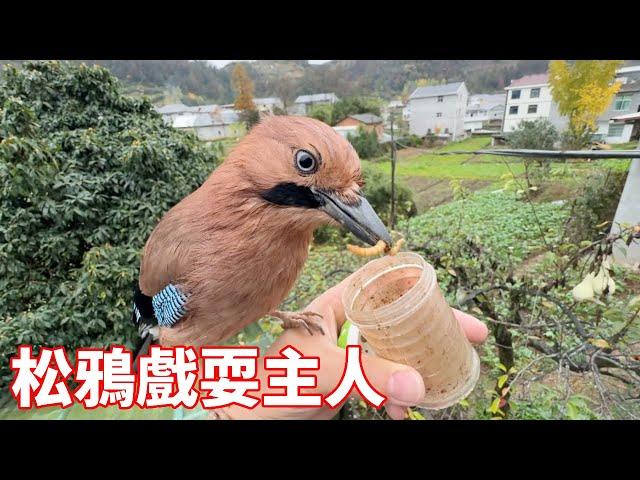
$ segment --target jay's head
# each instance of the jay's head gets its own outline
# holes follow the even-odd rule
[[[242,192],[268,207],[268,211],[285,228],[299,228],[307,230],[335,221],[352,232],[356,237],[372,245],[383,239],[390,246],[392,241],[388,231],[371,206],[360,192],[362,181],[359,157],[350,143],[326,124],[311,118],[292,116],[270,116],[261,121],[235,148],[225,163],[242,178]]]

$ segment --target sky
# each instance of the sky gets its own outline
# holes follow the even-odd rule
[[[229,63],[236,61],[237,60],[207,60],[209,63],[219,68],[223,67]],[[308,60],[309,63],[314,64],[322,64],[327,62],[331,60]]]

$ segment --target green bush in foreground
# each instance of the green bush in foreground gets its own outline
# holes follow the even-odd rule
[[[132,286],[137,275],[139,254],[149,233],[163,213],[201,183],[215,166],[216,157],[193,137],[166,126],[148,101],[123,97],[118,82],[107,70],[99,67],[76,66],[58,62],[27,62],[20,69],[7,67],[0,73],[0,389],[11,379],[7,358],[15,353],[17,344],[64,345],[69,349],[117,343],[129,344],[136,332],[129,323]]]

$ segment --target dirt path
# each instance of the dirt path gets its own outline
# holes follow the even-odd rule
[[[427,150],[420,148],[409,147],[397,151],[397,156],[398,160],[405,160],[419,156],[424,154],[433,153],[434,150]]]
[[[438,179],[422,177],[406,177],[401,179],[414,193],[414,199],[420,214],[433,207],[447,203],[453,200],[453,193],[450,186],[450,179]],[[463,180],[462,185],[467,189],[471,191],[481,190],[494,182],[483,180]]]

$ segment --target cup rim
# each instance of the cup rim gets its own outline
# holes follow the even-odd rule
[[[388,257],[383,257],[370,262],[357,271],[352,280],[343,293],[343,305],[347,316],[353,323],[353,314],[359,315],[363,312],[352,309],[354,303],[364,288],[381,277],[396,269],[409,268],[421,268],[421,273],[417,282],[399,297],[391,302],[380,307],[366,312],[370,321],[357,319],[356,323],[365,327],[375,325],[383,326],[398,322],[403,317],[409,314],[419,306],[415,301],[412,307],[400,315],[393,315],[391,320],[380,322],[378,317],[393,313],[401,302],[409,302],[424,282],[428,281],[426,273],[431,272],[431,280],[426,287],[426,297],[432,291],[437,282],[435,270],[422,256],[414,252],[401,252],[391,258],[402,260],[418,260],[414,263],[399,263],[383,270],[368,278],[364,277],[366,267],[375,269],[379,263],[388,262]],[[352,297],[350,301],[348,297]]]

